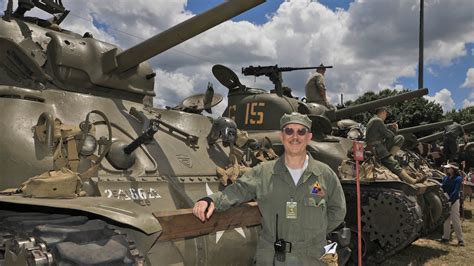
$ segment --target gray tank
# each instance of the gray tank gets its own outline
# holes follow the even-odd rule
[[[211,119],[202,115],[178,110],[157,109],[142,103],[154,96],[155,73],[146,60],[265,1],[262,0],[231,0],[179,24],[127,50],[94,38],[89,33],[79,34],[62,29],[57,25],[69,14],[60,1],[19,1],[19,6],[14,12],[11,0],[0,24],[0,103],[2,107],[0,149],[0,265],[247,265],[252,263],[258,231],[256,227],[245,227],[214,234],[212,229],[201,231],[199,221],[192,234],[186,223],[171,233],[163,229],[166,223],[181,224],[175,220],[177,212],[189,218],[188,225],[193,224],[189,212],[183,214],[180,209],[191,208],[196,200],[220,189],[220,183],[216,175],[216,168],[229,165],[228,150],[221,142],[210,145],[206,138],[212,127]],[[34,7],[55,15],[51,20],[25,16],[25,12]],[[210,95],[211,102],[205,108],[212,107],[214,96]]]
[[[279,138],[279,120],[283,114],[297,111],[308,115],[313,121],[312,133],[313,139],[308,147],[308,151],[317,159],[327,164],[338,174],[345,193],[348,212],[345,219],[347,224],[354,232],[352,250],[356,250],[357,226],[355,176],[355,162],[348,154],[352,147],[352,140],[331,135],[333,124],[354,114],[367,111],[428,94],[428,89],[421,89],[390,97],[338,110],[312,103],[306,103],[298,99],[277,93],[271,93],[264,89],[247,87],[240,82],[237,75],[227,67],[220,65],[215,65],[212,70],[215,77],[225,86],[229,89],[228,98],[228,105],[223,115],[231,118],[236,121],[238,127],[249,131],[250,137],[256,139],[269,138],[273,144],[275,150],[279,155],[284,151]],[[422,235],[433,231],[449,214],[448,200],[443,194],[439,183],[431,179],[421,184],[411,185],[402,181],[372,157],[368,156],[362,165],[365,171],[361,176],[363,236],[363,260],[374,263],[380,263],[390,256],[403,249]]]

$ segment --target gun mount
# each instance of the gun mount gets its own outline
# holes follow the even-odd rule
[[[251,66],[242,68],[242,74],[246,76],[256,76],[256,77],[264,75],[268,77],[273,84],[274,84],[277,95],[282,96],[283,92],[282,82],[283,82],[282,76],[281,72],[287,72],[297,70],[317,69],[320,68],[332,68],[332,66],[328,66],[306,67],[278,67],[278,65],[273,66],[255,66],[257,67]]]
[[[442,138],[443,138],[444,134],[444,132],[440,132],[429,135],[419,138],[418,137],[418,142],[425,143],[430,143]],[[473,130],[474,130],[474,122],[470,122],[468,123],[462,125],[462,126],[465,131],[465,132],[469,132]]]
[[[264,0],[248,0],[244,1],[232,0],[224,3],[199,15],[193,17],[124,51],[115,45],[95,39],[89,34],[80,35],[56,28],[42,27],[33,23],[28,23],[12,15],[11,19],[19,22],[10,22],[5,20],[1,22],[7,30],[0,33],[0,46],[4,52],[0,54],[8,79],[4,83],[16,86],[26,86],[33,89],[41,90],[48,88],[65,90],[107,97],[112,93],[118,98],[141,102],[144,96],[155,96],[154,87],[154,80],[155,74],[149,64],[145,61],[255,6],[264,2]],[[31,33],[25,37],[19,25],[25,25]],[[31,2],[39,6],[40,1]]]

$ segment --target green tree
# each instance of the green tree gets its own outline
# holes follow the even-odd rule
[[[474,106],[472,106],[457,110],[453,109],[445,114],[447,119],[451,119],[455,122],[462,124],[468,123],[474,121]]]

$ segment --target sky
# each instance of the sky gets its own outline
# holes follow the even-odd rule
[[[178,105],[185,97],[204,92],[208,82],[213,83],[215,91],[226,97],[228,90],[213,77],[211,69],[214,64],[222,64],[233,70],[244,85],[270,90],[274,85],[265,77],[246,77],[241,74],[241,68],[250,65],[278,65],[284,67],[316,66],[322,63],[335,67],[326,71],[326,83],[329,100],[333,104],[340,103],[340,95],[344,94],[344,100],[354,99],[368,91],[376,92],[385,88],[416,89],[418,85],[418,48],[419,0],[284,0],[269,0],[261,5],[229,21],[223,23],[185,42],[162,53],[149,60],[156,73],[154,104],[158,107]],[[474,105],[474,0],[425,0],[424,73],[424,86],[430,90],[426,98],[440,103],[445,112]],[[98,1],[76,0],[62,0],[63,4],[72,12],[60,26],[79,33],[91,32],[95,38],[116,44],[124,50],[176,24],[219,4],[224,0],[106,0]],[[313,70],[302,70],[283,73],[284,85],[293,89],[293,95],[304,97],[304,84]],[[222,113],[226,106],[226,99],[215,108],[215,113]],[[6,0],[0,0],[0,6],[6,8]]]

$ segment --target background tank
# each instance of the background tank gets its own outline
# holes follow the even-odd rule
[[[305,103],[295,98],[268,92],[261,89],[249,88],[241,84],[237,76],[233,71],[222,65],[215,65],[212,70],[215,77],[225,86],[229,89],[228,100],[228,106],[223,115],[235,120],[238,127],[247,130],[251,138],[260,139],[267,137],[271,140],[277,153],[284,152],[279,137],[279,120],[283,114],[295,111],[309,115],[313,122],[313,139],[307,148],[313,157],[329,165],[339,176],[346,198],[347,210],[346,223],[356,233],[356,195],[354,175],[355,169],[355,162],[348,157],[348,152],[352,147],[352,140],[331,136],[332,123],[359,112],[364,112],[380,107],[422,96],[427,94],[427,89],[422,89],[338,110],[333,110],[317,105]],[[430,180],[422,184],[412,185],[400,181],[398,177],[377,162],[372,157],[363,162],[367,169],[366,174],[362,176],[361,191],[362,189],[363,252],[364,260],[379,263],[407,246],[421,235],[433,231],[438,225],[444,221],[449,210],[448,201],[444,196],[438,182]],[[357,238],[355,233],[351,239],[355,242]]]
[[[426,151],[428,157],[432,160],[432,164],[436,167],[440,167],[444,160],[444,157],[442,151],[442,146],[435,143],[438,142],[442,142],[444,136],[444,132],[439,132],[426,136],[418,138],[417,141],[425,146],[431,147]],[[472,142],[459,145],[458,162],[466,161],[466,168],[468,171],[469,167],[474,167],[474,157],[472,157]],[[474,122],[470,122],[462,125],[463,128],[467,134],[474,130]]]
[[[57,26],[68,13],[59,1],[19,1],[20,7],[14,12],[10,0],[4,17],[0,22],[0,103],[2,107],[0,147],[0,191],[0,265],[61,265],[65,264],[100,265],[223,265],[238,262],[246,265],[252,262],[258,229],[244,227],[239,230],[188,238],[182,237],[161,241],[162,227],[154,215],[161,211],[171,211],[192,206],[194,201],[220,188],[215,169],[228,165],[227,149],[220,144],[208,145],[206,137],[211,129],[210,119],[201,115],[172,110],[157,109],[141,104],[144,97],[154,97],[154,73],[149,64],[143,61],[265,1],[259,0],[231,0],[171,28],[125,51],[113,44],[61,29]],[[14,189],[31,177],[42,174],[57,175],[64,168],[80,173],[83,184],[81,197],[67,199],[24,197]],[[50,21],[24,16],[25,11],[35,6],[57,16]],[[59,189],[53,184],[47,190],[50,194]]]

